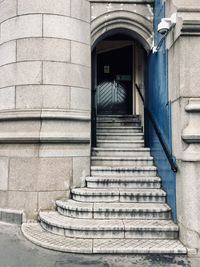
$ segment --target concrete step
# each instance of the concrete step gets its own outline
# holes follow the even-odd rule
[[[110,167],[117,166],[153,166],[153,157],[108,157],[92,156],[91,159],[92,165],[97,166],[112,166]]]
[[[130,166],[116,167],[98,166],[91,166],[91,175],[94,176],[108,176],[108,175],[112,177],[113,176],[152,176],[156,176],[157,168],[154,166]]]
[[[150,149],[148,148],[98,148],[94,147],[96,148],[92,148],[92,155],[94,156],[98,156],[105,157],[103,156],[110,157],[108,156],[117,157],[117,156],[124,157],[150,157]]]
[[[119,238],[123,239],[128,238],[135,238],[139,239],[143,238],[160,239],[173,239],[177,238],[178,234],[178,226],[174,224],[171,220],[109,220],[87,219],[81,219],[71,218],[63,216],[56,212],[53,211],[49,212],[40,212],[40,222],[43,228],[50,232],[63,236],[78,238],[112,238],[114,239]]]
[[[97,136],[97,140],[126,140],[143,140],[144,138],[144,134],[142,133],[119,133],[121,134],[117,133],[98,133]]]
[[[104,117],[111,118],[130,118],[135,117],[139,118],[139,115],[127,114],[106,114],[108,115],[102,114],[103,115],[99,114],[98,113],[97,118],[106,118]]]
[[[118,148],[118,147],[125,148],[140,148],[144,147],[144,141],[142,140],[133,140],[135,141],[129,140],[97,140],[97,144],[96,142],[97,147]]]
[[[76,188],[71,191],[72,195],[72,199],[83,202],[117,202],[148,203],[165,203],[166,199],[166,193],[161,189],[110,189],[112,188],[104,189],[99,188],[101,189],[94,188],[96,189],[86,188]]]
[[[136,122],[140,123],[141,122],[138,116],[131,116],[117,117],[113,117],[115,116],[111,117],[106,116],[102,117],[104,116],[100,117],[98,115],[96,119],[97,123],[106,122],[112,123],[119,122],[129,122],[131,123]]]
[[[144,189],[153,188],[160,188],[161,186],[161,179],[158,177],[122,177],[112,177],[104,176],[106,177],[101,176],[103,177],[86,177],[86,181],[88,189],[89,188],[122,188],[120,189],[127,188]]]
[[[108,202],[102,203],[93,203],[79,202],[69,199],[71,200],[60,200],[56,201],[57,209],[59,213],[68,217],[77,218],[93,219],[91,218],[99,219],[156,219],[154,220],[161,219],[171,219],[171,210],[167,204],[159,203],[106,203]]]
[[[131,238],[123,239],[119,238],[105,239],[74,238],[53,234],[49,232],[44,229],[37,223],[27,223],[22,225],[22,231],[25,237],[33,243],[42,247],[57,251],[64,252],[82,253],[91,254],[103,254],[107,253],[112,254],[169,254],[186,254],[187,252],[186,248],[177,240],[161,239],[135,239]]]
[[[102,133],[141,133],[143,132],[143,128],[140,126],[119,126],[115,127],[117,126],[112,126],[102,127],[97,125],[96,132],[97,130],[97,134]]]
[[[113,126],[111,127],[124,126],[141,126],[141,122],[139,120],[135,121],[123,120],[121,121],[114,121],[116,122],[110,121],[105,122],[103,121],[98,121],[97,123],[97,127],[108,127]]]

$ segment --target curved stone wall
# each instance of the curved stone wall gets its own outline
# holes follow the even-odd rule
[[[90,69],[90,3],[86,0],[5,0],[0,2],[0,138],[0,208],[24,209],[29,218],[35,218],[38,210],[52,208],[53,204],[52,200],[65,196],[70,187],[79,186],[83,183],[84,177],[89,173],[90,161],[90,112],[91,108]]]

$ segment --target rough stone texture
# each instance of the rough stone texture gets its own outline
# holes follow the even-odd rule
[[[178,163],[177,184],[177,217],[180,228],[180,238],[183,243],[191,249],[197,252],[200,250],[200,228],[199,223],[200,219],[199,206],[200,198],[198,193],[199,183],[198,175],[200,168],[200,164],[199,127],[199,116],[200,108],[199,101],[200,97],[199,88],[200,84],[199,67],[200,58],[199,55],[200,34],[198,26],[200,22],[199,8],[200,6],[199,1],[193,0],[189,2],[184,0],[166,0],[167,16],[169,16],[174,12],[178,12],[178,21],[174,32],[169,35],[167,42],[169,50],[169,92],[172,103],[172,125],[173,151]]]
[[[38,195],[38,209],[40,210],[44,210],[49,209],[47,210],[55,209],[55,200],[60,199],[65,197],[69,197],[69,194],[67,194],[67,191],[61,190],[63,191],[46,192],[39,192]]]
[[[6,21],[1,24],[1,34],[0,43],[3,43],[12,40],[21,38],[34,37],[41,37],[42,35],[42,15],[26,15],[28,16],[23,16],[15,17]]]
[[[90,137],[89,128],[90,130],[90,124],[87,123],[89,122],[81,121],[72,121],[68,120],[58,121],[54,121],[48,120],[50,121],[43,121],[42,124],[40,134],[41,137],[50,136],[57,138],[55,137],[76,137],[85,138],[89,139]]]
[[[40,146],[39,155],[42,157],[78,157],[86,156],[89,157],[90,155],[90,145],[88,144],[47,144],[43,144]],[[0,156],[1,154],[1,146],[0,148]]]
[[[6,87],[8,88],[4,88],[0,89],[0,110],[9,109],[14,109],[15,107],[15,87]]]
[[[90,173],[90,157],[77,157],[73,159],[73,187],[83,187],[85,184],[85,179]]]
[[[90,72],[88,68],[84,66],[77,65],[57,62],[44,62],[44,67],[43,71],[44,83],[47,84],[63,85],[81,87],[85,88],[89,88],[90,86]],[[54,75],[51,74],[53,73]]]
[[[9,163],[7,158],[1,158],[0,156],[0,189],[1,191],[5,191],[8,190],[8,165]]]
[[[90,67],[91,63],[91,59],[90,61],[91,55],[91,49],[89,45],[87,45],[80,43],[72,41],[71,42],[71,62],[73,63],[82,65]]]
[[[17,1],[15,0],[5,0],[0,2],[0,23],[4,21],[9,18],[13,17],[17,15]]]
[[[11,63],[16,61],[16,41],[10,41],[12,42],[8,42],[4,44],[0,45],[0,66]]]
[[[90,3],[86,0],[74,0],[72,1],[71,2],[71,13],[72,17],[79,18],[77,19],[83,20],[89,22],[90,22]]]
[[[1,221],[11,224],[19,224],[19,225],[23,223],[23,212],[21,211],[10,209],[0,209],[0,221]]]
[[[72,109],[85,110],[89,111],[90,110],[91,102],[91,91],[89,90],[75,87],[71,87],[71,102],[70,100],[71,107]],[[81,98],[80,99],[80,94],[83,97]]]
[[[3,141],[4,138],[13,138],[18,137],[23,139],[24,137],[24,141],[27,138],[38,137],[39,139],[40,131],[40,126],[41,128],[40,122],[36,120],[36,121],[27,120],[27,121],[20,120],[18,121],[1,121],[0,126],[0,139]]]
[[[89,160],[84,160],[84,164],[73,175],[73,166],[76,157],[88,158],[90,154],[89,140],[90,136],[90,88],[91,84],[90,69],[90,5],[88,1],[52,0],[37,1],[23,0],[2,0],[0,4],[0,135],[0,181],[0,207],[18,209],[24,209],[28,219],[36,219],[38,209],[53,208],[52,201],[63,196],[69,197],[66,193],[75,176],[78,184],[78,175],[89,169]]]
[[[0,157],[4,156],[10,158],[8,157],[18,158],[23,157],[27,158],[32,157],[38,157],[39,153],[40,145],[38,144],[0,144]]]
[[[15,63],[7,65],[0,67],[0,88],[5,87],[17,85],[28,84],[40,84],[42,79],[42,63],[40,62],[22,62],[18,63]]]
[[[28,158],[23,159],[17,158],[19,159],[10,159],[10,171],[9,188],[10,190],[29,191],[49,191],[66,190],[69,188],[70,182],[72,175],[71,171],[72,167],[72,162],[71,158],[58,158],[60,159],[50,158],[46,159],[44,158]]]
[[[186,246],[190,248],[194,248],[199,249],[199,239],[200,219],[199,221],[200,215],[200,211],[199,190],[200,182],[199,178],[200,166],[200,162],[196,163],[192,162],[181,162],[180,160],[179,165],[180,172],[177,175],[177,202],[178,220],[180,228],[180,239]],[[184,182],[182,180],[184,176]]]
[[[49,61],[68,62],[70,61],[70,41],[66,40],[50,38],[29,38],[27,39],[22,39],[17,41],[17,59],[18,61],[31,60],[37,60],[41,61],[41,60],[45,61],[45,60]]]
[[[16,89],[16,108],[26,109],[43,108],[60,108],[67,109],[69,108],[70,98],[70,91],[69,87],[63,86],[40,85],[39,85],[31,85],[27,86],[17,86]]]
[[[13,191],[9,191],[8,194],[8,198],[7,207],[10,208],[18,210],[25,210],[26,215],[28,219],[36,219],[37,215],[38,206],[38,202],[37,197],[38,199],[37,192],[27,192]]]
[[[88,23],[87,23],[73,18],[61,16],[48,15],[44,15],[44,36],[46,37],[50,37],[67,39],[80,42],[87,44],[91,43],[90,42],[90,34],[89,36],[90,28]]]
[[[44,0],[46,1],[37,0],[33,1],[29,0],[18,0],[18,14],[20,15],[24,14],[37,13],[45,13],[56,14],[60,15],[69,16],[70,14],[70,0]]]

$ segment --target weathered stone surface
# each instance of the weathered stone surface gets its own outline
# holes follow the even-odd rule
[[[179,91],[181,96],[189,97],[196,96],[200,96],[199,92],[200,84],[200,75],[199,77],[200,69],[200,64],[199,66],[200,58],[199,50],[200,42],[200,37],[189,37],[187,38],[182,38],[180,48],[180,63],[179,67],[180,77],[180,91]],[[185,53],[185,51],[190,51],[190,53]]]
[[[39,137],[40,129],[41,126],[40,121],[30,120],[19,120],[17,121],[2,121],[0,124],[0,139],[3,138],[3,140],[9,138],[18,138],[22,139],[22,141],[27,139],[27,138],[31,139],[32,138]]]
[[[38,144],[0,144],[0,157],[13,157],[17,158],[24,157],[30,158],[28,157],[38,157],[40,145]]]
[[[69,62],[70,60],[70,41],[66,40],[51,38],[29,38],[27,39],[22,39],[17,41],[17,59],[18,61],[31,60],[44,60],[65,62]]]
[[[200,163],[195,162],[184,162],[178,161],[179,172],[177,174],[177,218],[179,223],[180,229],[180,238],[183,243],[190,248],[194,248],[199,249],[199,239],[200,219],[199,221],[200,215],[200,201],[199,192],[200,182],[199,177],[200,167]]]
[[[85,43],[88,44],[90,43],[90,25],[87,23],[73,18],[61,16],[51,15],[44,15],[44,37],[51,37],[67,39]]]
[[[8,194],[8,208],[10,208],[20,210],[24,210],[26,215],[28,219],[36,219],[37,217],[37,192],[25,192],[13,191],[9,191]]]
[[[177,7],[191,8],[191,7],[195,9],[196,8],[200,8],[200,4],[198,0],[190,0],[190,2],[189,2],[186,0],[172,0],[171,2]]]
[[[0,23],[5,20],[12,17],[16,16],[17,12],[17,0],[5,0],[0,2]]]
[[[39,84],[41,83],[42,75],[42,63],[40,62],[21,62],[19,63],[15,63],[7,65],[0,67],[0,87],[6,87],[15,85],[32,84]]]
[[[0,207],[3,208],[8,207],[8,191],[4,191],[0,190]]]
[[[14,62],[16,62],[16,41],[10,41],[12,42],[8,42],[4,44],[0,45],[0,66]]]
[[[90,125],[87,121],[71,120],[57,120],[55,121],[50,120],[46,121],[43,121],[42,123],[41,132],[40,136],[43,137],[46,135],[54,137],[68,137],[69,139],[69,141],[76,137],[81,139],[82,138],[90,138]]]
[[[187,126],[188,122],[188,116],[183,116],[183,115],[185,112],[185,106],[186,106],[188,102],[187,98],[181,98],[183,99],[179,99],[171,104],[172,114],[173,114],[172,119],[172,133],[173,137],[172,141],[173,145],[173,152],[176,156],[177,159],[181,159],[183,155],[183,150],[185,150],[187,146],[183,141],[181,137],[182,133],[182,130]]]
[[[89,88],[90,86],[90,72],[89,68],[82,66],[72,64],[53,62],[44,62],[43,68],[43,74],[44,84],[61,85],[74,86],[78,87]]]
[[[20,108],[24,109],[29,108],[53,108],[68,109],[69,107],[70,95],[70,91],[69,87],[63,86],[38,85],[38,86],[31,85],[29,86],[17,86],[16,89],[16,108]]]
[[[6,21],[1,24],[1,34],[0,43],[2,43],[7,42],[7,41],[21,38],[34,37],[41,37],[42,35],[42,15],[29,15],[25,16],[19,16]]]
[[[47,191],[68,190],[72,176],[72,162],[71,158],[47,158],[49,159],[41,158],[18,158],[10,160],[10,169],[9,176],[10,174],[9,183],[9,189],[19,191]]]
[[[91,50],[90,46],[83,44],[77,42],[71,41],[71,62],[77,64],[79,64],[90,67],[89,66],[91,65]]]
[[[58,198],[59,199],[63,198],[67,196],[67,191],[55,191],[53,192],[39,192],[38,195],[38,209],[40,210],[44,210],[55,209],[55,202]]]
[[[87,110],[90,111],[91,109],[91,91],[87,89],[78,88],[74,87],[71,87],[71,96],[70,107],[73,109],[83,110]]]
[[[46,1],[36,0],[32,1],[30,0],[18,0],[18,14],[20,15],[24,14],[37,13],[46,13],[64,15],[69,16],[70,14],[70,0],[44,0]]]
[[[90,21],[90,3],[86,0],[74,0],[72,1],[71,2],[71,16],[88,22]]]
[[[5,88],[2,88],[0,91],[0,110],[10,109],[14,109],[15,107],[15,87],[9,87]]]
[[[9,163],[8,158],[3,157],[5,158],[0,157],[0,191],[4,191],[8,190],[8,175],[9,169],[8,171]]]
[[[21,210],[5,209],[0,208],[0,221],[1,221],[11,224],[17,224],[21,225],[23,222],[23,215],[24,215],[22,210],[20,211]]]
[[[83,187],[85,184],[85,179],[90,173],[90,157],[74,157],[73,160],[73,187]]]
[[[40,157],[70,157],[85,156],[89,157],[90,155],[90,145],[88,144],[47,144],[42,144],[40,147],[39,153]],[[0,148],[0,156],[1,154],[1,146]]]

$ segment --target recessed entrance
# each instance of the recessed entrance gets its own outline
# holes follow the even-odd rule
[[[102,43],[98,48],[97,53],[97,93],[96,97],[97,103],[97,114],[105,114],[109,115],[114,114],[131,114],[132,110],[132,96],[133,74],[133,46],[131,45],[124,46],[123,42],[119,42],[107,41],[107,49],[105,45],[106,42]]]
[[[142,46],[131,36],[125,33],[112,34],[112,31],[106,38],[96,42],[95,47],[93,50],[92,65],[92,85],[93,95],[92,99],[93,109],[93,116],[100,115],[140,115],[143,124],[144,114],[143,104],[135,88],[135,84],[139,85],[141,90],[144,94],[144,82],[146,62],[146,52]]]

